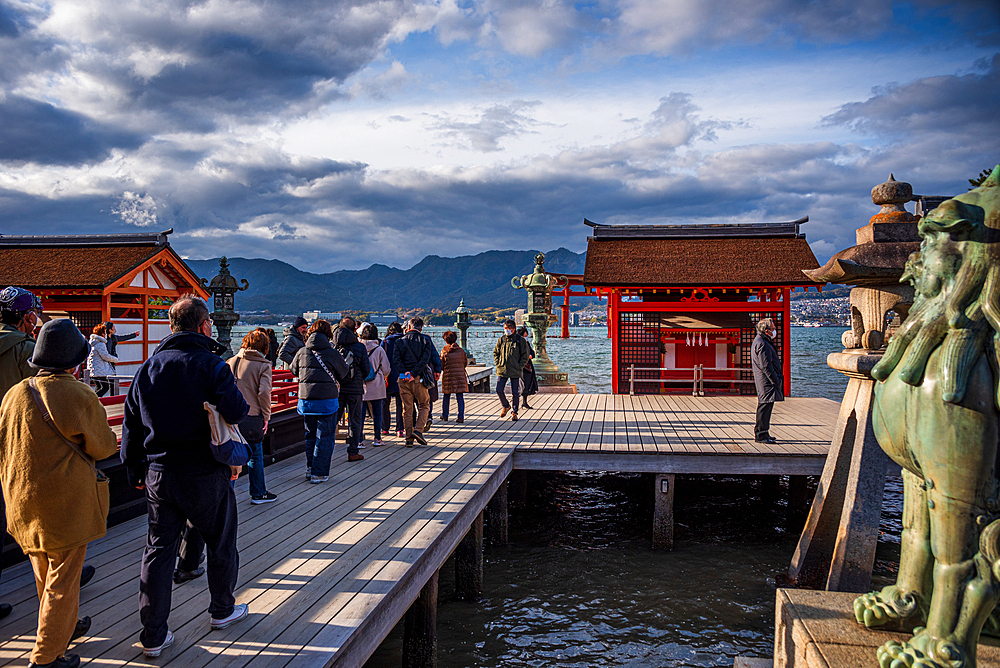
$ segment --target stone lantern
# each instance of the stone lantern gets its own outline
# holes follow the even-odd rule
[[[856,245],[835,254],[823,267],[803,272],[818,283],[850,284],[851,329],[842,334],[843,351],[829,354],[826,364],[848,377],[848,385],[826,463],[806,525],[787,575],[791,584],[824,588],[833,591],[866,591],[870,588],[888,459],[874,436],[872,417],[874,385],[871,370],[881,360],[891,332],[889,319],[905,319],[914,300],[914,287],[900,283],[910,254],[921,248],[916,217],[905,209],[904,204],[915,199],[909,183],[896,181],[890,173],[889,180],[871,189],[872,202],[882,208],[866,225],[856,230]]]
[[[536,265],[533,274],[512,278],[511,285],[516,289],[525,289],[528,293],[528,308],[524,318],[526,325],[532,332],[535,351],[535,357],[532,361],[539,386],[568,386],[568,374],[559,371],[558,367],[548,356],[546,346],[546,330],[558,319],[552,312],[552,292],[554,288],[565,288],[568,283],[567,276],[556,276],[545,273],[543,268],[544,254],[540,253],[535,256]]]
[[[227,359],[233,356],[230,345],[232,328],[239,320],[239,314],[234,311],[236,292],[248,289],[250,283],[244,278],[240,283],[230,274],[228,261],[225,256],[220,259],[220,269],[218,274],[209,282],[202,277],[201,284],[213,295],[214,309],[210,316],[218,333],[217,341],[226,348],[222,355],[223,359]]]
[[[455,326],[460,332],[459,344],[466,353],[468,362],[471,366],[476,363],[474,357],[468,349],[467,342],[467,331],[470,326],[470,318],[468,310],[464,304],[464,299],[461,299],[459,307],[455,310],[456,318]]]

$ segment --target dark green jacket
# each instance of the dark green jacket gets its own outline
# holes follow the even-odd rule
[[[519,335],[515,333],[510,335],[505,334],[499,338],[494,350],[494,360],[498,377],[509,378],[521,378],[523,368],[529,360],[529,346],[527,341]]]
[[[35,340],[31,337],[12,326],[0,323],[0,400],[8,390],[19,383],[24,379],[37,374],[38,370],[28,365],[35,345]]]

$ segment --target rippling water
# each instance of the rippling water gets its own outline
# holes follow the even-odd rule
[[[639,475],[531,472],[528,508],[511,510],[510,546],[487,549],[483,600],[472,604],[455,600],[451,563],[442,570],[439,597],[439,665],[445,668],[501,666],[593,666],[660,667],[731,666],[736,655],[769,657],[773,649],[775,575],[786,570],[802,527],[802,517],[787,518],[786,480],[700,476],[678,477],[675,500],[675,550],[665,553],[650,550],[652,514],[648,481]],[[847,379],[824,364],[828,353],[839,350],[840,328],[793,329],[793,394],[841,400]],[[610,342],[601,328],[579,328],[574,339],[550,339],[549,353],[582,392],[610,392]],[[878,585],[894,577],[898,552],[899,517],[902,501],[898,482],[889,481],[875,578]],[[398,627],[368,663],[369,668],[399,665],[402,635]],[[469,347],[479,360],[490,360],[494,339],[471,338]]]

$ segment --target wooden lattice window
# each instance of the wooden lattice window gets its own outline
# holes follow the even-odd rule
[[[659,378],[659,368],[661,364],[660,331],[660,314],[652,313],[619,312],[618,335],[618,387],[619,393],[629,393],[630,366],[649,370],[635,372],[635,378]],[[635,393],[659,393],[659,383],[647,383],[635,382]]]

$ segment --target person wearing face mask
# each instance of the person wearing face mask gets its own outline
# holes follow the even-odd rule
[[[505,395],[506,384],[510,382],[513,401],[511,421],[518,421],[518,412],[520,384],[524,368],[529,359],[529,347],[527,341],[516,333],[516,324],[513,320],[509,319],[504,322],[504,335],[499,338],[494,350],[494,361],[498,378],[496,391],[502,407],[501,417],[505,416],[512,408]]]
[[[757,334],[752,344],[751,354],[752,358],[752,368],[758,399],[755,428],[755,441],[763,443],[776,443],[776,439],[769,435],[770,420],[774,402],[784,401],[783,388],[783,375],[781,358],[773,341],[776,334],[776,328],[772,318],[765,318],[756,324]]]

